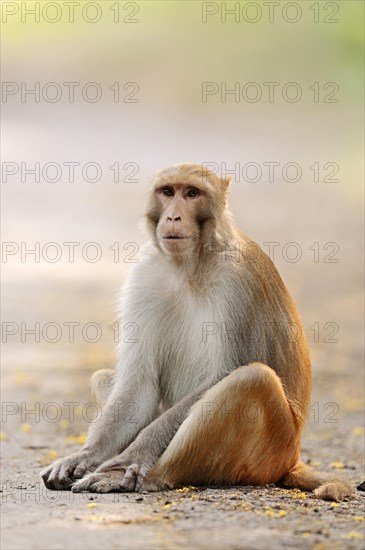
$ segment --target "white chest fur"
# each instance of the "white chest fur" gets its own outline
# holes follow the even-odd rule
[[[123,290],[120,304],[122,324],[133,323],[136,329],[137,339],[132,343],[123,343],[120,347],[120,369],[141,369],[146,373],[157,374],[160,387],[164,389],[163,399],[170,405],[176,402],[199,386],[203,381],[214,379],[216,372],[225,359],[224,345],[222,345],[221,328],[225,318],[225,304],[220,291],[212,285],[210,292],[198,297],[192,288],[186,275],[168,262],[153,262],[153,256],[144,255],[143,263],[136,266]],[[180,384],[174,384],[178,378]]]

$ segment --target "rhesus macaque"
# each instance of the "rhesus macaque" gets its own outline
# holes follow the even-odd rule
[[[117,369],[98,371],[92,377],[92,393],[102,408],[101,419],[91,425],[85,446],[80,450],[46,468],[41,474],[47,488],[99,492],[171,489],[183,484],[204,485],[277,484],[315,491],[319,498],[339,500],[351,493],[350,483],[318,473],[300,462],[301,431],[307,414],[311,385],[311,368],[307,345],[296,309],[273,263],[255,243],[235,227],[225,202],[229,180],[220,178],[200,165],[180,164],[157,172],[149,199],[146,216],[151,240],[144,248],[122,292],[120,306],[122,324],[133,323],[138,329],[138,338],[120,343]]]

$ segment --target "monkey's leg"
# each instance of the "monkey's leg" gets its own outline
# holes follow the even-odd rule
[[[297,426],[284,393],[280,379],[272,369],[260,363],[255,363],[237,369],[207,391],[202,398],[198,400],[153,469],[147,476],[141,489],[154,490],[165,487],[175,487],[182,484],[265,484],[277,481],[296,464],[300,450],[300,430]]]
[[[96,402],[102,409],[105,404],[112,390],[115,380],[115,371],[111,369],[103,369],[97,371],[92,375],[90,383],[91,387],[91,396],[92,400]]]

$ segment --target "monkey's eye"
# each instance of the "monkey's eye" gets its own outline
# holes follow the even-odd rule
[[[187,196],[190,198],[195,198],[199,196],[200,194],[200,193],[199,189],[195,188],[191,188],[187,193]]]
[[[171,187],[165,187],[161,189],[161,193],[166,196],[168,196],[170,197],[174,195],[174,189]]]

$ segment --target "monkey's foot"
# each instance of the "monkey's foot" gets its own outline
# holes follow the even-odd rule
[[[85,491],[106,493],[107,492],[131,492],[140,491],[144,480],[144,476],[140,468],[137,464],[133,464],[125,468],[120,467],[115,470],[100,471],[100,469],[96,472],[88,475],[76,483],[72,486],[72,492],[80,492]]]
[[[98,493],[119,492],[129,491],[123,485],[125,475],[123,470],[116,470],[103,473],[92,473],[86,476],[82,479],[74,483],[71,490],[76,493],[85,491]]]
[[[150,478],[143,479],[139,472],[136,464],[130,466],[125,470],[110,470],[106,472],[102,472],[90,473],[82,479],[74,483],[71,490],[76,493],[85,491],[98,493],[119,492],[136,492],[141,490],[150,491],[157,491],[169,488]]]

